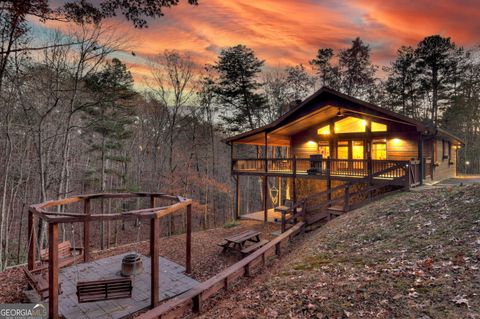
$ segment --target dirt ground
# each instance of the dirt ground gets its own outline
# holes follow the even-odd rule
[[[411,318],[419,319],[448,318],[480,318],[480,185],[458,186],[393,195],[335,219],[319,229],[306,235],[290,254],[259,276],[249,281],[245,281],[218,301],[215,306],[199,317],[206,318]]]
[[[279,229],[278,225],[270,224],[265,225],[261,222],[251,221],[239,221],[237,226],[227,228],[223,227],[204,231],[194,232],[192,235],[192,277],[199,281],[204,281],[237,261],[242,257],[236,254],[221,254],[222,248],[217,245],[227,236],[249,229],[257,230],[262,232],[261,239],[272,239],[271,233]],[[24,301],[23,291],[28,285],[22,270],[17,267],[8,269],[4,272],[0,272],[0,303],[18,303]],[[185,234],[174,236],[161,238],[160,254],[165,257],[182,265],[185,265]],[[114,255],[129,251],[137,251],[145,255],[149,255],[149,246],[148,242],[135,243],[137,244],[126,245],[105,251],[92,253],[92,258],[97,259]]]

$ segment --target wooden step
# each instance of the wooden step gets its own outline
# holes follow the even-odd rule
[[[343,206],[330,206],[332,207],[328,207],[327,210],[328,212],[334,215],[338,215],[337,216],[341,215],[345,213]]]

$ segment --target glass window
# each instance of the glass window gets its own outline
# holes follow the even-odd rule
[[[367,122],[365,120],[353,117],[347,117],[335,122],[334,127],[335,133],[359,133],[366,132],[366,124]]]
[[[327,125],[323,127],[318,129],[317,132],[318,135],[329,135],[330,133],[330,127],[331,126]]]
[[[386,146],[386,141],[384,140],[373,140],[372,143],[372,149],[371,156],[373,160],[385,160],[387,159]]]
[[[352,159],[364,159],[364,142],[362,141],[352,141]]]
[[[348,156],[349,150],[348,141],[338,141],[337,146],[337,158],[340,159],[347,159],[350,157]]]
[[[321,141],[318,144],[318,148],[319,154],[320,154],[324,157],[322,158],[326,158],[330,156],[330,151],[329,142],[327,141]]]
[[[387,130],[387,125],[371,121],[371,131],[374,132],[386,132]]]

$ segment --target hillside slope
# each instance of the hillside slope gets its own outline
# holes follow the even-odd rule
[[[207,318],[436,318],[480,318],[480,185],[397,194],[376,202],[338,218],[309,234],[298,243],[298,248],[285,257],[275,268],[233,290],[202,317]]]

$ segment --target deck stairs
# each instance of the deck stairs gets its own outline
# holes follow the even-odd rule
[[[360,207],[372,201],[390,194],[395,191],[408,189],[409,185],[404,176],[388,180],[375,180],[373,175],[356,181],[350,182],[332,188],[326,191],[310,194],[303,199],[305,202],[305,220],[307,226],[324,223],[335,217],[342,215],[352,210]],[[397,168],[393,167],[378,173],[379,174],[388,173],[389,170]]]

